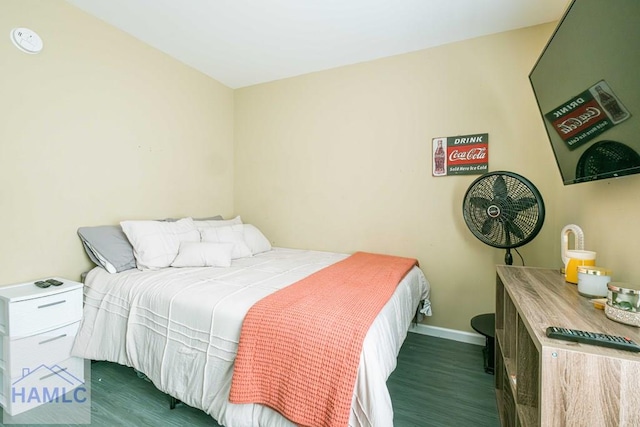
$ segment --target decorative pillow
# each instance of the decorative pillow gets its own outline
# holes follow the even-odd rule
[[[231,264],[231,255],[234,247],[233,243],[188,242],[181,242],[177,256],[170,266],[175,267],[229,267]]]
[[[206,228],[217,227],[221,227],[233,225],[241,225],[242,221],[240,216],[236,216],[235,218],[227,220],[223,220],[222,218],[218,220],[194,220],[196,227],[201,231]]]
[[[242,224],[237,224],[235,225],[231,225],[219,227],[213,227],[205,228],[200,230],[201,236],[203,242],[222,243],[233,243],[234,245],[231,255],[231,259],[235,259],[253,256],[251,251],[244,239],[244,229]]]
[[[184,218],[175,222],[153,221],[124,221],[120,223],[124,232],[133,247],[137,268],[141,270],[153,270],[170,266],[177,256],[181,242],[200,242],[200,235],[191,218]]]
[[[194,218],[190,217],[195,221],[200,221],[219,220],[223,220],[223,218],[221,215],[217,215],[212,217],[198,218]],[[175,222],[183,218],[167,218],[163,220],[161,221],[174,222]]]
[[[131,269],[136,268],[136,263],[132,247],[122,229],[119,225],[109,225],[104,226],[80,227],[77,231],[86,252],[89,257],[96,265],[105,269],[110,273],[115,273]]]
[[[272,247],[269,241],[259,229],[253,225],[249,224],[243,224],[244,234],[244,239],[247,245],[250,249],[253,255],[271,250]]]

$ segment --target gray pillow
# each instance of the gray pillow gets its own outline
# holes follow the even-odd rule
[[[136,268],[136,264],[132,247],[129,241],[119,225],[105,226],[81,227],[78,230],[78,234],[83,244],[84,249],[89,257],[96,265],[101,267],[111,273],[115,273],[131,269]]]

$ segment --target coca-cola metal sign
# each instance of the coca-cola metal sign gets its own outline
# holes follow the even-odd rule
[[[545,115],[545,117],[552,125],[561,138],[567,145],[571,149],[575,148],[603,133],[615,125],[629,118],[630,114],[605,81],[601,80],[585,91],[569,100]]]
[[[438,176],[457,175],[482,174],[488,172],[488,133],[479,134],[449,137],[434,138],[432,142],[433,164],[433,175]]]

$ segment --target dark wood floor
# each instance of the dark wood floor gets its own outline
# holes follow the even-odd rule
[[[387,383],[393,402],[395,427],[445,427],[458,426],[489,427],[500,426],[497,410],[494,387],[494,376],[484,372],[482,347],[413,333],[409,333],[399,354],[397,367],[390,377]]]
[[[392,398],[395,416],[394,427],[418,427],[459,426],[490,427],[499,426],[493,387],[493,375],[485,374],[483,368],[482,347],[416,334],[410,332],[399,354],[398,366],[389,379],[388,385]],[[180,404],[173,410],[169,410],[169,398],[150,383],[138,377],[133,369],[106,362],[92,363],[91,381],[92,426],[219,426],[216,422],[202,411]]]

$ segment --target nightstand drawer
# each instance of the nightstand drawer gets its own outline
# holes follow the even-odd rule
[[[13,338],[19,338],[35,334],[41,331],[49,330],[58,326],[68,324],[80,320],[82,316],[82,288],[77,288],[72,290],[51,295],[14,302],[9,305],[9,329],[8,334]]]
[[[41,365],[51,366],[70,357],[71,348],[78,330],[80,322],[79,321],[70,325],[20,339],[15,339],[10,341],[10,350],[11,358],[10,377],[21,376],[25,369],[34,369]]]

